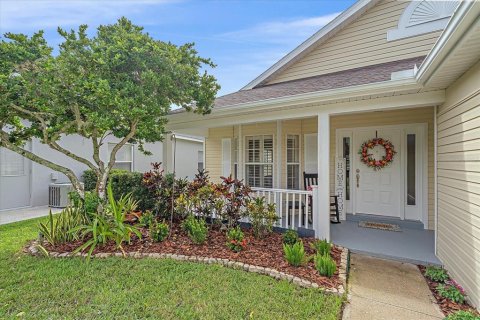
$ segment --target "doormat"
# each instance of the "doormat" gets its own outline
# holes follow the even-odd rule
[[[366,221],[360,221],[358,225],[359,225],[359,227],[376,229],[388,231],[400,232],[402,231],[399,225],[395,224]]]

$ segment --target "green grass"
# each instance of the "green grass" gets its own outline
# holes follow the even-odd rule
[[[65,259],[38,258],[25,255],[21,250],[26,241],[36,237],[38,219],[0,226],[0,319],[337,319],[341,306],[341,298],[323,294],[317,290],[298,288],[284,281],[278,281],[268,277],[212,265],[207,265],[169,260],[111,258],[99,260],[94,259],[88,264],[79,258]]]

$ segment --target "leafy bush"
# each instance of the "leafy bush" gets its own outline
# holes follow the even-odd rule
[[[206,240],[208,232],[208,228],[207,227],[204,219],[197,219],[192,214],[183,221],[182,226],[183,230],[187,233],[191,240],[196,244],[203,244]]]
[[[168,236],[169,230],[169,225],[164,222],[158,223],[160,222],[155,222],[153,223],[152,223],[149,229],[149,233],[151,238],[154,242],[161,242]]]
[[[147,210],[140,215],[139,220],[140,225],[141,225],[148,228],[153,224],[155,219],[153,214],[152,211],[148,210]]]
[[[330,255],[331,250],[332,248],[332,244],[326,240],[316,240],[311,246],[315,251],[318,254],[322,256],[326,255]]]
[[[300,241],[299,238],[298,233],[296,230],[288,229],[283,235],[283,243],[288,245],[292,245]]]
[[[302,241],[299,241],[292,245],[287,244],[283,244],[283,246],[285,257],[288,263],[293,266],[299,266],[304,264],[308,262],[308,257],[306,256],[304,246]]]
[[[317,253],[314,258],[314,260],[315,266],[320,275],[330,277],[335,273],[336,269],[336,264],[334,260],[332,259],[330,255],[324,255]]]
[[[260,238],[265,236],[273,231],[273,225],[278,219],[276,212],[275,204],[267,204],[265,197],[258,197],[254,199],[249,201],[247,205],[248,216],[252,225],[253,232],[256,238]]]
[[[80,208],[68,207],[61,211],[58,215],[54,216],[50,210],[47,223],[39,223],[39,229],[41,234],[47,242],[52,245],[56,245],[72,241],[78,239],[78,234],[71,231],[84,224],[89,222],[89,218]]]
[[[103,214],[94,214],[94,218],[92,223],[80,226],[70,232],[80,232],[83,238],[89,238],[86,242],[77,248],[74,252],[78,252],[88,250],[88,259],[90,257],[95,248],[99,245],[105,245],[111,240],[115,241],[117,248],[121,250],[124,255],[123,242],[130,243],[132,235],[134,234],[139,238],[141,238],[141,233],[136,227],[125,223],[125,218],[127,213],[128,204],[131,200],[131,195],[129,194],[122,196],[117,202],[114,198],[111,184],[109,182],[107,189],[108,203]]]
[[[465,295],[464,291],[459,285],[452,281],[448,281],[444,284],[439,284],[436,288],[437,292],[443,297],[448,299],[454,302],[463,304],[465,300]]]
[[[218,202],[216,214],[226,223],[229,228],[238,225],[239,220],[245,215],[245,209],[249,201],[251,189],[240,180],[234,179],[230,176],[228,177],[221,177],[222,181],[217,187],[217,191],[221,194],[222,200]]]
[[[191,214],[206,219],[211,218],[217,207],[216,204],[219,199],[220,201],[220,194],[217,190],[215,185],[209,182],[194,191],[192,191],[190,185],[187,193],[179,195],[175,202],[175,209],[177,218],[182,219]],[[195,181],[191,183],[195,185]]]
[[[229,249],[235,252],[239,252],[245,249],[246,247],[246,239],[244,239],[244,234],[239,226],[230,229],[227,233],[227,242],[226,244]]]
[[[433,266],[429,266],[426,268],[425,275],[426,277],[433,281],[442,283],[448,280],[450,278],[449,277],[445,269],[439,267]]]
[[[471,312],[461,310],[463,311],[458,311],[449,315],[444,319],[446,320],[480,320],[480,316],[478,316]]]
[[[69,195],[71,206],[77,208],[82,209],[85,214],[90,215],[97,212],[98,207],[102,202],[102,201],[95,192],[87,191],[86,190],[83,201],[80,196],[77,192],[70,192]]]

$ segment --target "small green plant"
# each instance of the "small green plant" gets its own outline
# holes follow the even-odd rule
[[[184,221],[182,225],[183,230],[187,233],[191,240],[196,244],[202,244],[207,240],[208,229],[205,220],[200,218],[200,219],[195,218],[193,215],[189,215]]]
[[[283,234],[283,243],[288,245],[292,245],[298,242],[299,242],[299,238],[298,233],[297,231],[290,229]]]
[[[478,316],[473,313],[469,311],[465,311],[461,310],[453,313],[447,316],[444,320],[480,320],[480,316]]]
[[[314,260],[315,266],[320,275],[330,277],[335,273],[336,269],[336,264],[334,260],[328,254],[322,255],[318,253],[314,256]]]
[[[431,280],[437,282],[442,283],[448,280],[450,278],[449,277],[445,269],[439,267],[433,266],[428,266],[425,272],[425,276]]]
[[[46,223],[39,223],[39,231],[46,241],[52,245],[56,245],[72,241],[78,239],[78,233],[71,231],[79,226],[89,222],[89,217],[79,208],[71,207],[67,207],[58,214],[55,217],[50,210],[48,220]]]
[[[303,265],[308,262],[309,258],[306,256],[304,246],[302,241],[299,241],[292,245],[288,244],[283,244],[284,254],[285,254],[285,258],[290,265],[298,267],[299,266]]]
[[[444,284],[439,284],[436,288],[437,292],[443,297],[448,299],[454,302],[462,304],[465,302],[465,293],[462,287],[457,284],[456,282],[452,281],[448,281]]]
[[[227,233],[227,242],[226,244],[229,249],[235,252],[239,252],[245,249],[246,247],[246,239],[244,239],[244,234],[241,229],[241,228],[237,226],[236,228],[231,228]]]
[[[147,210],[141,214],[139,218],[139,221],[140,225],[145,226],[143,227],[150,228],[154,223],[154,216],[152,212],[153,211]]]
[[[316,240],[315,242],[311,244],[312,249],[314,249],[316,253],[322,256],[326,255],[330,255],[331,250],[332,248],[332,244],[326,240]]]
[[[153,222],[150,226],[149,231],[151,239],[155,242],[161,242],[167,238],[169,231],[169,225],[164,222]]]
[[[273,225],[278,219],[276,212],[275,204],[267,204],[265,197],[257,197],[252,200],[248,200],[247,207],[248,216],[252,225],[253,233],[256,238],[261,238],[269,234],[273,231]]]

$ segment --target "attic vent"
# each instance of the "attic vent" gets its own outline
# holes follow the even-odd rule
[[[423,0],[421,1],[412,1],[407,7],[400,18],[397,29],[389,30],[387,34],[387,40],[390,41],[414,36],[444,29],[449,19],[458,5],[460,1],[456,0],[443,1],[433,0]]]

